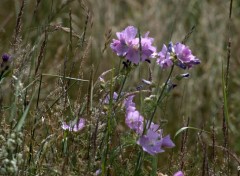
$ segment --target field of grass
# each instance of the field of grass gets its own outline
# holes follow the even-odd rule
[[[182,171],[185,176],[191,175],[224,176],[240,175],[240,108],[240,68],[240,0],[147,0],[29,0],[0,0],[0,53],[1,57],[0,76],[0,175],[28,176],[43,175],[92,175],[124,176],[132,175],[171,176],[178,171]],[[188,46],[201,63],[189,69],[182,69],[176,65],[163,69],[157,63],[155,58],[135,64],[128,62],[125,56],[120,58],[109,46],[117,37],[116,32],[120,32],[129,26],[136,26],[138,33],[136,37],[139,41],[138,47],[139,57],[143,57],[141,41],[145,33],[149,31],[149,37],[154,38],[153,46],[160,52],[164,44],[181,42]],[[139,141],[147,136],[148,129],[147,120],[158,124],[164,136],[169,135],[176,147],[163,149],[166,151],[150,155]],[[139,133],[126,122],[130,111],[127,101],[131,95],[135,95],[131,107],[145,119],[143,133]],[[83,128],[75,129],[67,128],[66,124],[84,122]],[[175,79],[185,73],[191,74],[188,78]]]

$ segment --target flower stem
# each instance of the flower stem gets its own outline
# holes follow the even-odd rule
[[[139,175],[139,171],[141,170],[139,170],[141,166],[142,161],[141,163],[143,156],[143,150],[140,150],[138,154],[137,164],[136,165],[134,173],[134,176],[138,176]]]
[[[174,64],[171,68],[171,69],[166,81],[165,82],[165,83],[159,96],[156,104],[152,114],[149,122],[145,127],[143,131],[143,135],[145,131],[145,130],[150,128],[151,122],[152,122],[158,106],[160,102],[161,101],[165,91],[167,85],[173,72],[174,66]]]
[[[165,90],[168,82],[169,81],[172,74],[173,73],[174,65],[171,68],[171,70],[167,78],[167,80],[166,80],[162,90],[159,96],[156,104],[150,119],[149,123],[144,125],[144,129],[142,135],[145,133],[146,129],[149,129],[150,127],[150,125],[156,112],[158,104],[159,104],[162,99]],[[139,174],[139,170],[141,166],[144,155],[143,154],[143,150],[139,151],[137,162],[135,169],[134,176],[140,175]]]
[[[118,93],[118,96],[116,101],[117,103],[120,97],[124,86],[126,82],[127,76],[128,78],[129,70],[126,69],[127,73],[124,75],[124,79],[121,85],[120,89]],[[124,68],[123,67],[123,69],[124,69]]]

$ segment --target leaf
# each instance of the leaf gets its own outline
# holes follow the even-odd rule
[[[17,123],[15,127],[14,126],[14,131],[20,131],[24,123],[29,111],[32,101],[36,93],[36,89],[34,93],[35,94],[33,94],[31,99],[28,105],[19,121]]]
[[[198,128],[192,127],[183,127],[177,131],[174,137],[174,138],[178,136],[179,134],[188,129],[191,129],[203,132],[210,134],[212,133],[209,132]]]
[[[67,77],[58,75],[48,74],[43,73],[42,75],[45,76],[49,76],[61,78],[72,80],[81,81],[85,82],[89,82],[89,80],[79,79],[80,78]]]

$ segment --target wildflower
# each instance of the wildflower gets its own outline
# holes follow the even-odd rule
[[[116,33],[118,40],[114,39],[113,38],[113,42],[110,45],[110,46],[115,53],[119,56],[120,56],[124,57],[128,52],[128,46],[131,45],[133,39],[135,38],[137,34],[137,30],[136,28],[132,26],[129,26],[122,31],[123,32],[118,32]]]
[[[101,174],[101,169],[97,169],[99,170],[96,170],[95,175],[97,176]]]
[[[156,49],[152,44],[154,40],[153,38],[149,38],[148,35],[150,33],[146,33],[143,38],[141,36],[141,50],[140,47],[139,38],[136,38],[132,40],[132,44],[129,47],[129,48],[128,52],[126,56],[127,60],[128,60],[136,64],[137,64],[141,61],[143,61],[148,60],[149,62],[148,58],[150,58],[152,54],[156,52]],[[141,52],[140,54],[138,53]]]
[[[167,47],[165,46],[167,45],[163,45],[162,49],[158,54],[159,58],[157,60],[157,64],[160,65],[161,68],[167,68],[172,66],[173,64],[172,60],[171,59],[170,53]]]
[[[177,172],[172,176],[184,176],[183,172],[181,171],[179,171]]]
[[[155,155],[155,154],[164,152],[164,149],[162,149],[163,147],[170,148],[174,147],[175,145],[170,138],[170,137],[168,134],[166,137],[162,137],[162,130],[159,130],[155,131],[156,126],[155,125],[152,129],[151,126],[147,131],[146,135],[141,136],[137,142],[138,145],[142,146],[143,150],[151,155]]]
[[[2,61],[0,65],[0,80],[4,77],[5,77],[7,72],[8,72],[11,60],[11,59],[10,55],[9,55],[5,53],[5,54],[2,55]]]
[[[162,143],[161,139],[159,137],[159,133],[151,130],[148,130],[146,135],[141,136],[137,142],[138,145],[141,145],[144,151],[152,155],[154,155],[158,153],[164,152],[164,151],[161,147]]]
[[[109,104],[110,98],[111,98],[109,93],[104,100],[103,103],[105,104]],[[118,97],[118,94],[115,92],[114,92],[112,97],[113,101],[116,101]]]
[[[3,62],[6,62],[10,60],[10,55],[9,55],[5,53],[2,55],[2,58]]]
[[[162,139],[162,147],[169,148],[173,148],[175,145],[170,138],[170,135],[168,135],[163,138]]]
[[[135,111],[136,109],[136,107],[134,106],[136,106],[134,102],[133,101],[134,95],[130,95],[132,96],[127,97],[125,100],[124,104],[127,112],[131,111]]]
[[[152,46],[152,44],[154,40],[153,38],[148,37],[149,32],[147,32],[144,36],[139,39],[139,37],[137,37],[137,28],[136,28],[132,26],[129,26],[122,31],[123,32],[118,32],[116,33],[118,40],[114,39],[110,46],[115,53],[119,56],[122,57],[126,57],[127,60],[137,64],[141,61],[143,61],[148,60],[151,56],[153,54],[156,52],[156,47]]]
[[[65,123],[67,122],[63,122],[61,127],[62,127],[63,130],[67,130],[76,132],[82,130],[85,126],[85,119],[81,118],[80,118],[77,123],[73,124],[72,120],[69,124],[69,125]]]
[[[174,53],[175,49],[174,51],[174,46],[172,42],[171,41],[168,45],[168,52],[173,53]]]
[[[125,122],[128,126],[128,127],[136,132],[136,133],[141,134],[143,131],[143,126],[144,120],[143,116],[141,116],[139,112],[135,110],[136,111],[128,111],[126,117]]]
[[[190,68],[194,65],[200,64],[200,60],[193,55],[192,54],[192,53],[188,46],[185,45],[180,43],[178,43],[174,45],[175,54],[176,54],[178,60],[177,64],[182,68],[184,69],[186,68]]]
[[[188,46],[185,45],[181,43],[176,43],[174,46],[171,41],[168,46],[167,48],[165,44],[162,49],[158,54],[157,64],[160,65],[161,68],[166,68],[170,67],[174,64],[178,66],[183,69],[188,69],[192,67],[194,65],[200,64],[200,61],[196,56],[192,55],[192,53]]]
[[[160,126],[158,124],[154,124],[152,121],[149,127],[149,122],[148,120],[146,125],[147,129],[150,129],[152,131],[158,131]]]
[[[8,69],[9,65],[9,63],[11,59],[10,55],[6,54],[5,52],[2,56],[1,70],[5,70],[4,71]]]

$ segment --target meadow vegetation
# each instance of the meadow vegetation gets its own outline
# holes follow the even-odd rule
[[[0,52],[1,56],[0,77],[0,175],[106,175],[112,176],[145,175],[157,176],[172,175],[178,176],[183,175],[240,175],[240,112],[239,107],[240,67],[240,17],[240,1],[234,0],[225,1],[217,0],[147,0],[100,0],[0,0]],[[149,35],[143,35],[149,30]]]

